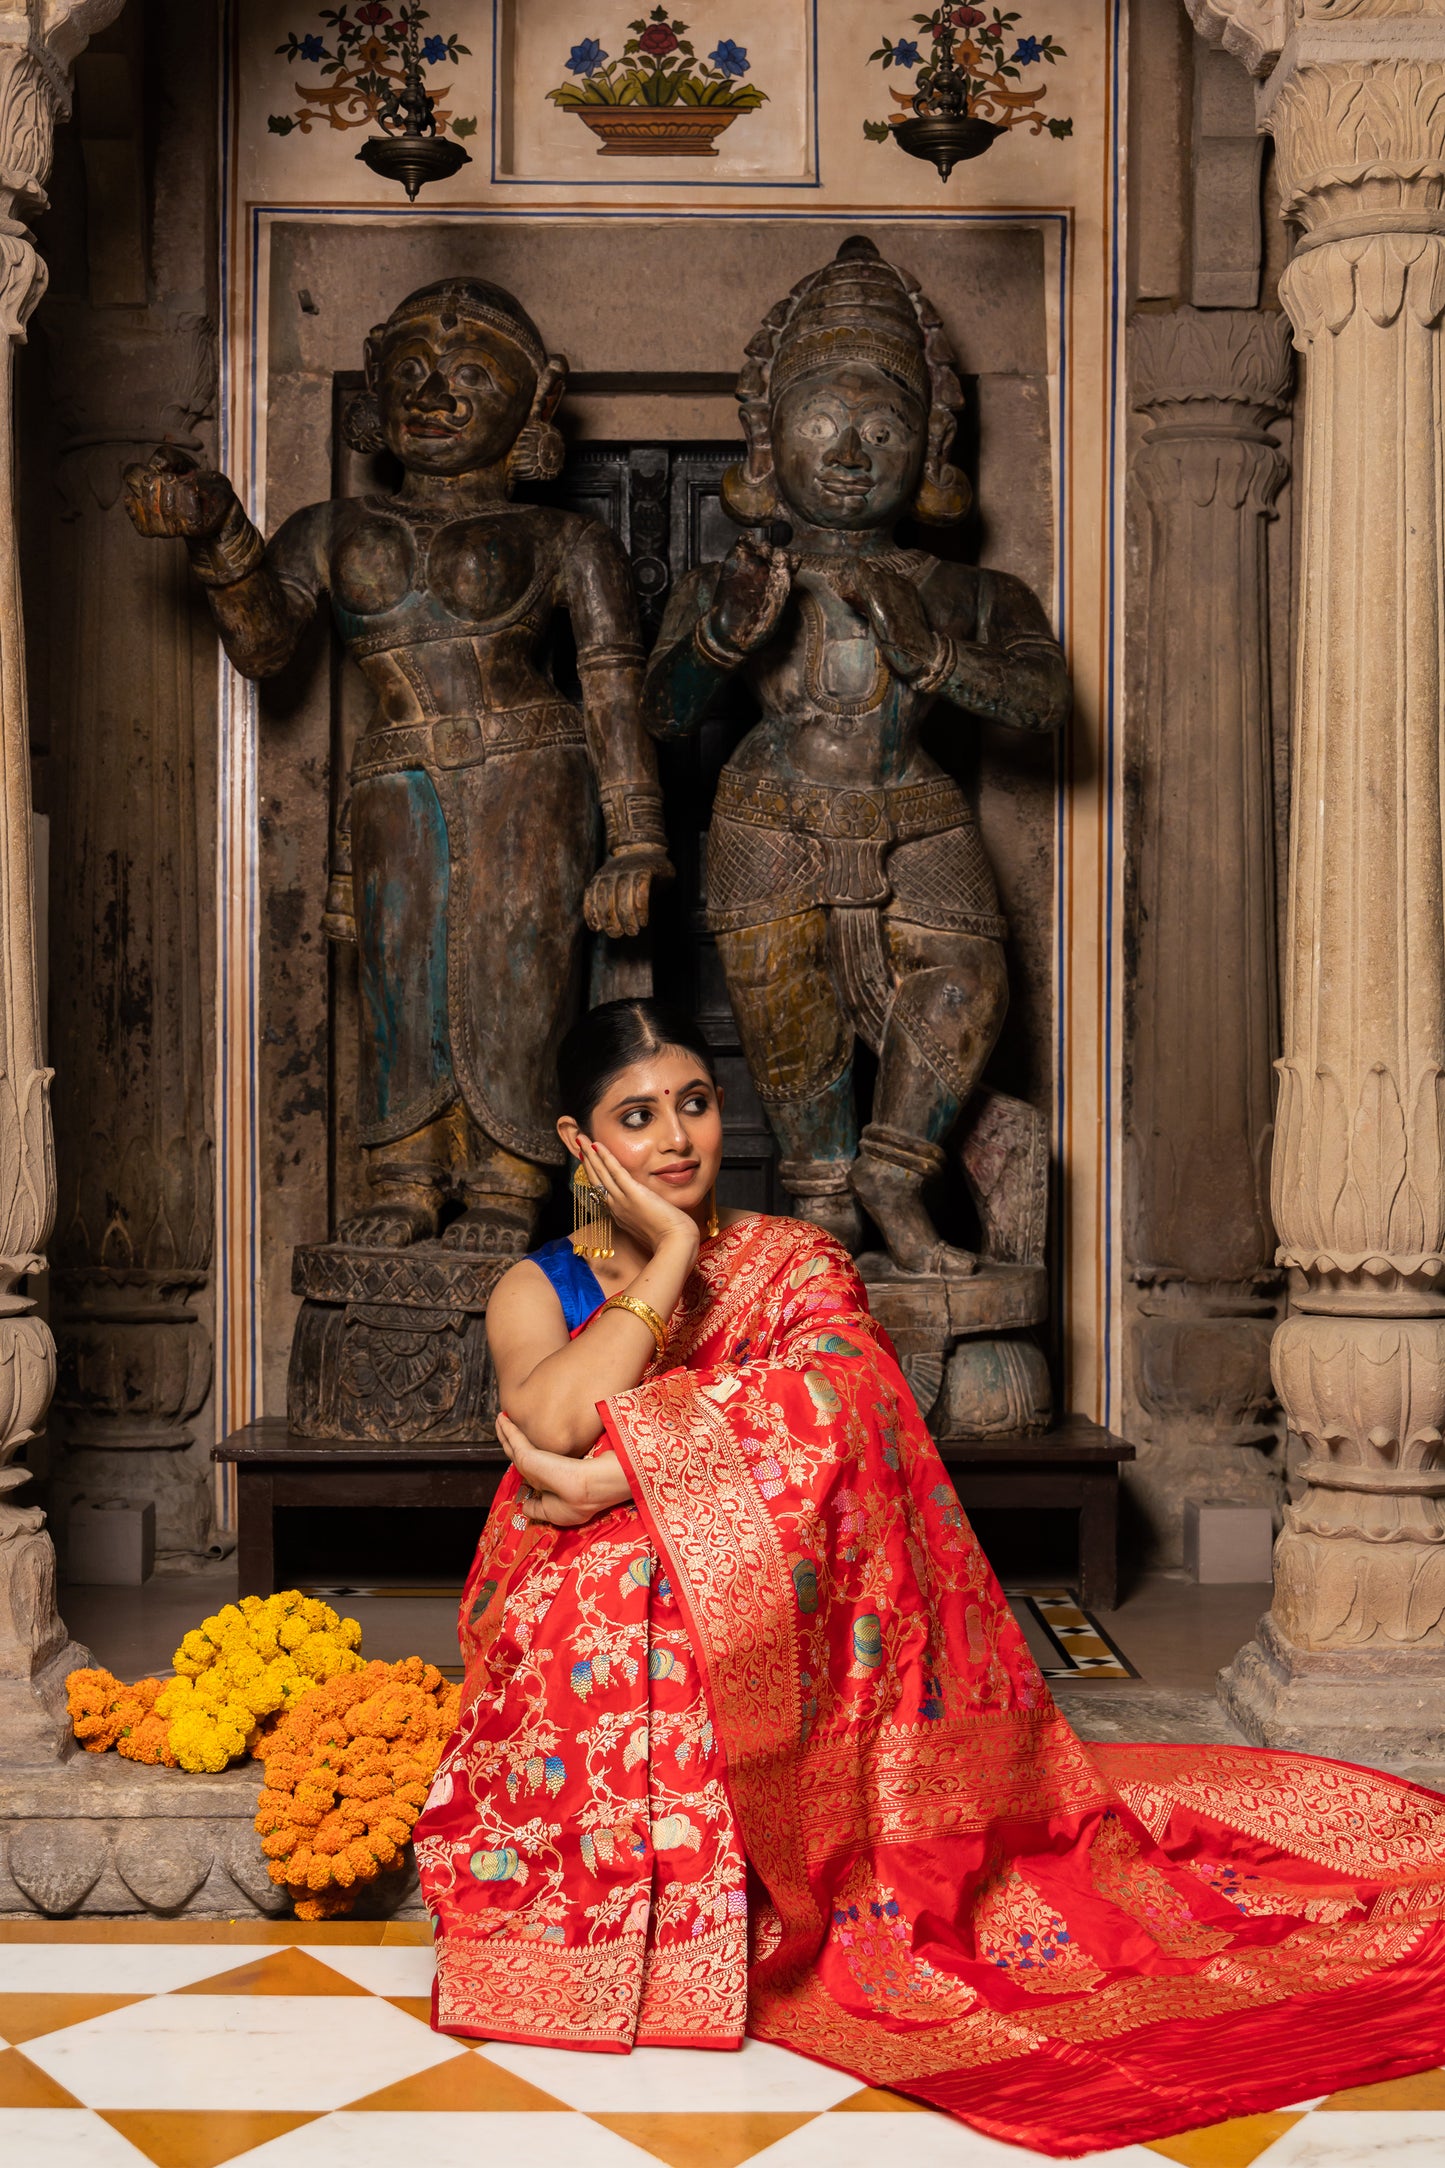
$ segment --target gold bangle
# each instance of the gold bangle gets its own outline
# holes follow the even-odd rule
[[[636,1316],[645,1324],[654,1337],[657,1352],[660,1356],[666,1348],[667,1326],[657,1311],[643,1300],[626,1293],[617,1293],[607,1299],[603,1309],[624,1309]]]

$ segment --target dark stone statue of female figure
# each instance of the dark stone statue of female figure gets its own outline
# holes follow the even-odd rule
[[[646,923],[651,881],[668,875],[654,757],[637,715],[642,658],[627,562],[600,524],[569,513],[508,502],[513,481],[557,473],[562,445],[551,422],[567,373],[513,297],[479,281],[449,280],[411,294],[369,338],[358,444],[391,451],[405,472],[397,494],[331,501],[299,510],[266,546],[221,474],[199,472],[166,449],[128,475],[130,514],[142,534],[184,536],[232,662],[253,679],[282,670],[326,593],[336,626],[375,694],[375,714],[355,750],[347,838],[335,862],[325,930],[358,946],[362,1023],[359,1124],[375,1203],[337,1230],[342,1242],[398,1247],[436,1235],[447,1199],[463,1203],[441,1240],[465,1251],[525,1250],[549,1165],[561,1160],[550,1101],[554,1050],[581,996],[582,923],[617,938]],[[545,629],[559,607],[571,614],[584,695],[579,714],[537,666]],[[596,872],[598,799],[608,854]]]
[[[781,1175],[798,1211],[857,1247],[865,1207],[904,1272],[972,1273],[976,1259],[939,1240],[923,1191],[997,1038],[1008,1000],[998,899],[968,800],[920,744],[920,725],[936,701],[1033,732],[1059,727],[1071,701],[1062,654],[1032,593],[1017,579],[898,547],[894,526],[906,514],[945,523],[967,510],[966,484],[946,462],[962,394],[938,318],[914,282],[856,237],[774,309],[751,344],[738,389],[748,457],[725,480],[725,502],[741,523],[791,522],[787,549],[749,538],[678,586],[648,672],[644,718],[658,737],[693,730],[725,677],[742,669],[764,712],[721,777],[708,848],[707,901],[749,1065],[783,1154]],[[879,1055],[872,1118],[859,1134],[852,1074],[858,1035]]]

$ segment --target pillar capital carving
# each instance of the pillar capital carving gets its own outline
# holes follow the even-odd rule
[[[1275,65],[1298,12],[1296,0],[1184,0],[1198,35],[1234,55],[1253,76],[1265,77]]]
[[[1404,245],[1406,265],[1431,252],[1418,245],[1445,236],[1445,70],[1438,60],[1383,56],[1378,58],[1309,59],[1291,71],[1271,103],[1267,122],[1276,142],[1277,167],[1285,214],[1303,230],[1291,271],[1330,244],[1349,245],[1357,261],[1364,243],[1385,237]]]
[[[1220,491],[1237,508],[1247,503],[1267,511],[1285,479],[1285,465],[1268,427],[1288,407],[1293,370],[1288,328],[1282,316],[1262,311],[1182,308],[1170,313],[1137,317],[1131,328],[1132,405],[1148,416],[1150,426],[1135,462],[1136,477],[1151,499],[1180,490],[1202,505]]]
[[[89,39],[119,16],[125,0],[12,0],[8,7],[0,0],[0,330],[12,340],[23,340],[27,321],[45,290],[46,272],[24,221],[48,205],[45,187],[52,159],[55,123],[70,116],[70,66]]]
[[[1277,314],[1256,310],[1183,308],[1133,319],[1133,404],[1145,410],[1208,400],[1252,405],[1278,413],[1287,405],[1292,377],[1287,335]]]

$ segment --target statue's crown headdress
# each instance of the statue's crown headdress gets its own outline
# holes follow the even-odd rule
[[[778,508],[771,439],[771,415],[777,398],[792,383],[815,370],[870,362],[912,393],[928,411],[928,452],[915,510],[919,517],[939,524],[962,517],[970,499],[967,482],[946,462],[963,399],[955,357],[937,314],[912,275],[883,258],[872,240],[859,234],[844,240],[832,261],[807,275],[773,308],[750,343],[737,388],[741,423],[749,445],[746,459],[727,473],[723,501],[744,525],[766,521]]]

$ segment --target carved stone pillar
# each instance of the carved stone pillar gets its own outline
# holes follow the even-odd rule
[[[211,1522],[208,1467],[186,1451],[211,1378],[210,1338],[191,1307],[209,1277],[213,1220],[211,1149],[205,1116],[196,820],[193,608],[185,562],[145,547],[120,505],[123,466],[146,457],[163,434],[201,453],[190,427],[211,401],[214,349],[206,320],[139,310],[128,320],[81,308],[58,319],[58,401],[65,423],[52,594],[53,839],[51,1012],[59,1202],[54,1258],[60,1374],[53,1427],[65,1449],[51,1493],[54,1514],[77,1494],[155,1500],[158,1551],[175,1564],[204,1555]]]
[[[54,1379],[53,1342],[18,1283],[38,1269],[55,1210],[55,1182],[48,1102],[49,1073],[42,1065],[35,945],[28,732],[13,470],[13,352],[44,289],[45,272],[23,219],[44,205],[54,119],[68,110],[66,69],[89,35],[116,17],[122,0],[31,0],[0,15],[0,1759],[15,1765],[65,1753],[71,1735],[64,1714],[64,1674],[86,1655],[70,1641],[56,1611],[53,1550],[39,1510],[12,1502],[28,1475],[12,1458],[43,1422]]]
[[[1133,1376],[1148,1435],[1136,1478],[1152,1513],[1175,1539],[1185,1498],[1273,1503],[1280,1484],[1252,1447],[1275,1439],[1268,1351],[1279,1279],[1265,1194],[1277,1034],[1275,893],[1266,526],[1287,470],[1268,427],[1286,405],[1290,375],[1288,326],[1274,313],[1188,309],[1137,318],[1131,330],[1132,401],[1150,420],[1132,471],[1148,515],[1140,613],[1148,627],[1136,760],[1140,843],[1135,903],[1126,1250],[1137,1297]]]
[[[1439,1756],[1445,1749],[1445,876],[1442,593],[1445,589],[1445,353],[1445,174],[1445,19],[1416,0],[1305,0],[1262,98],[1288,217],[1302,230],[1280,290],[1304,358],[1300,590],[1283,1044],[1271,1197],[1294,1312],[1275,1337],[1274,1376],[1290,1422],[1309,1448],[1304,1491],[1278,1542],[1274,1609],[1221,1682],[1230,1710],[1255,1738],[1345,1755]],[[1231,16],[1230,0],[1198,0],[1197,20]],[[1261,74],[1275,57],[1266,44],[1252,60]]]

